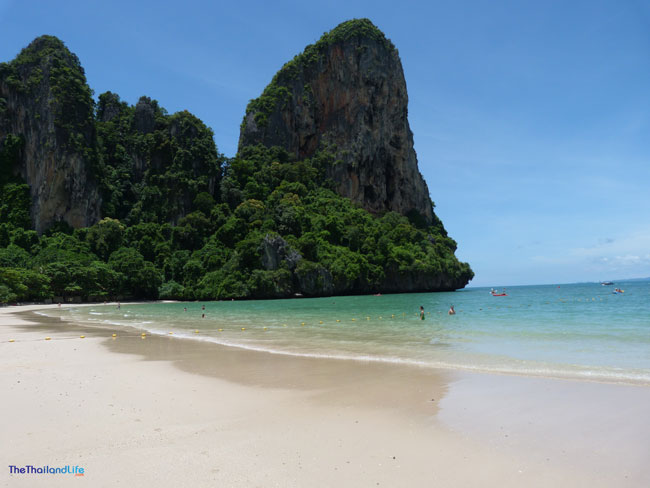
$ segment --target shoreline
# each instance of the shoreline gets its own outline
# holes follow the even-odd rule
[[[650,480],[646,449],[650,427],[645,419],[650,403],[650,388],[580,381],[428,370],[411,366],[280,356],[164,336],[109,337],[103,332],[63,321],[34,323],[25,321],[26,307],[0,309],[0,387],[11,394],[1,409],[2,429],[12,441],[1,446],[4,465],[86,463],[86,476],[103,486],[116,484],[175,486],[189,482],[195,486],[207,486],[219,482],[228,486],[429,486],[522,486],[646,486]],[[40,486],[44,477],[8,475],[6,467],[0,476],[7,486]],[[46,486],[63,486],[66,477],[47,478]],[[65,439],[65,455],[57,448],[62,434]],[[174,473],[180,461],[187,469]],[[6,342],[11,337],[24,342]]]
[[[107,324],[105,325],[83,325],[90,330],[105,330],[108,334],[116,331],[114,327],[131,329],[139,334],[144,331],[147,335],[160,336],[213,344],[219,347],[235,348],[244,351],[281,356],[322,360],[347,361],[363,364],[367,363],[386,364],[402,367],[422,368],[439,372],[495,375],[500,376],[548,379],[566,381],[588,382],[605,384],[650,387],[650,379],[645,375],[641,377],[632,375],[629,371],[617,375],[610,371],[594,370],[591,366],[537,363],[529,366],[524,371],[510,368],[468,365],[466,364],[432,363],[411,359],[365,355],[347,355],[343,353],[306,353],[298,351],[280,350],[253,344],[245,344],[221,340],[213,335],[196,335],[187,330],[166,333],[149,327],[119,324],[114,326]],[[35,314],[44,320],[56,320],[56,317],[37,313],[41,309],[58,309],[55,304],[49,305],[32,305],[16,314]],[[141,302],[125,302],[121,305],[139,305],[157,303],[188,303],[171,300]],[[118,302],[105,303],[69,304],[69,308],[114,305]],[[62,322],[73,324],[75,319],[59,317]],[[561,366],[572,366],[572,369],[563,368]]]

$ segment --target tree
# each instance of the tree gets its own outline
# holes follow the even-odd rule
[[[122,246],[125,226],[115,219],[107,218],[101,220],[90,228],[86,238],[93,252],[106,262],[112,253]]]

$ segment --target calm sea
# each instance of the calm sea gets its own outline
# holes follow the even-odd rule
[[[412,364],[424,367],[650,384],[650,281],[631,281],[604,287],[597,283],[583,284],[507,287],[507,296],[491,297],[488,288],[472,288],[456,292],[279,300],[169,303],[133,305],[103,305],[46,311],[47,315],[88,325],[106,327],[124,333],[132,327],[153,333],[213,342],[225,345],[279,354]],[[425,320],[420,319],[418,311],[421,305],[426,310]],[[453,303],[458,314],[450,316],[446,313]],[[625,293],[613,294],[615,286],[623,289]]]

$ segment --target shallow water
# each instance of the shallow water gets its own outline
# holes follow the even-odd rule
[[[509,287],[505,297],[491,297],[488,288],[473,288],[455,292],[281,300],[169,303],[123,305],[119,311],[114,304],[46,311],[46,314],[92,326],[110,327],[117,331],[128,326],[159,334],[167,334],[274,353],[307,356],[413,364],[420,366],[503,373],[650,384],[650,282],[616,282],[626,293],[613,295],[614,286],[602,286],[598,283],[584,284]],[[420,320],[418,311],[421,304],[426,310],[425,320]],[[452,303],[458,314],[449,317],[447,311]]]

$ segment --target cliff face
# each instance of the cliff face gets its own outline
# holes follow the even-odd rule
[[[260,97],[250,102],[241,129],[239,147],[258,144],[283,147],[299,159],[311,157],[320,149],[336,154],[337,163],[328,168],[328,175],[335,183],[338,193],[374,213],[394,211],[404,215],[419,214],[429,225],[435,222],[427,185],[419,172],[407,115],[408,96],[401,63],[396,49],[368,19],[347,21],[326,34],[315,44],[308,47],[280,70]]]
[[[11,135],[22,138],[22,145],[12,171],[23,178],[30,187],[32,202],[32,218],[34,227],[40,234],[56,221],[64,221],[74,227],[89,226],[98,220],[101,201],[90,171],[95,155],[92,95],[78,60],[56,37],[43,36],[36,39],[11,62],[0,64],[0,145]]]

